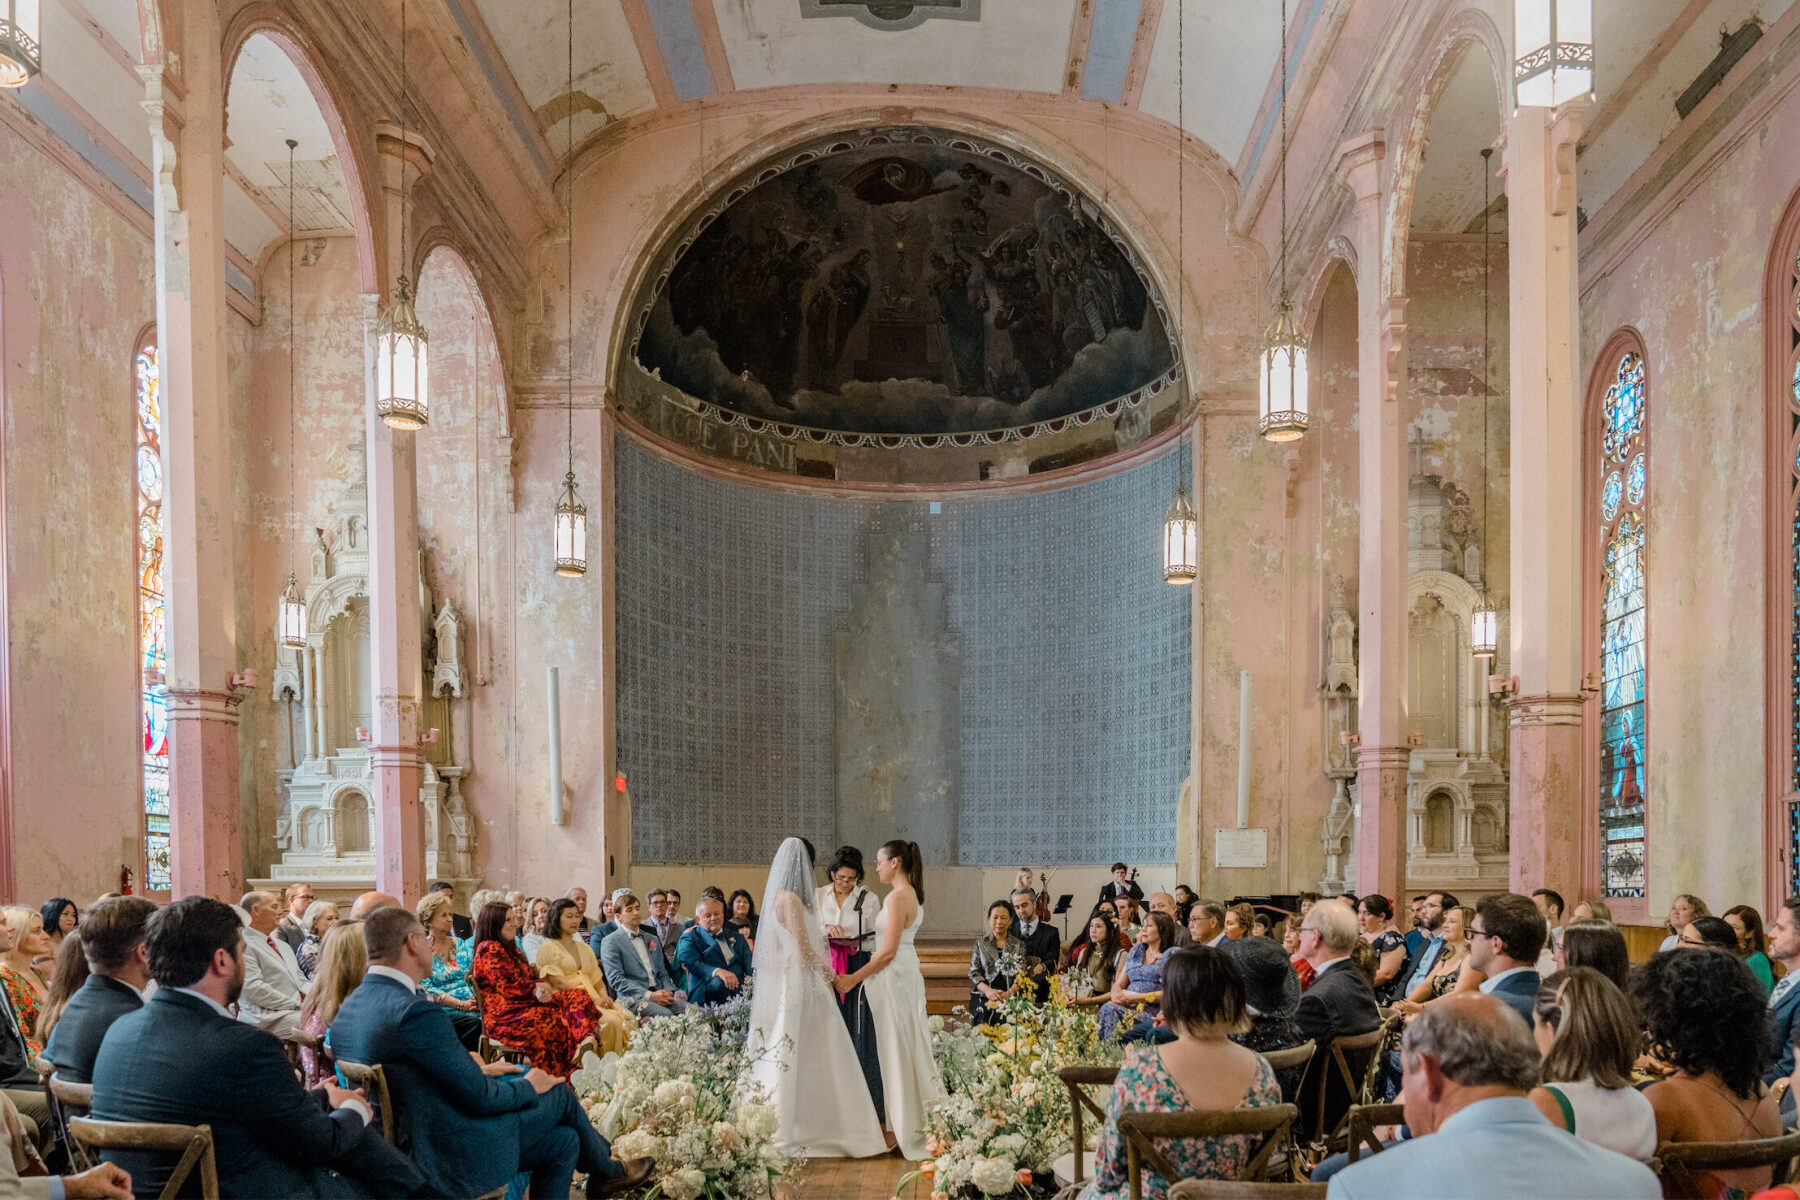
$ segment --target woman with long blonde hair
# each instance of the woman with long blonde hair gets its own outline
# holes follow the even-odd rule
[[[300,1031],[321,1039],[346,998],[360,984],[367,969],[367,960],[361,921],[345,920],[332,926],[322,941],[312,987],[301,1009]],[[320,1048],[301,1045],[302,1064],[308,1087],[316,1087],[332,1073],[328,1057]]]

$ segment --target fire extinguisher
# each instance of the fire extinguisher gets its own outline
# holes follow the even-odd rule
[[[131,895],[133,891],[133,870],[127,865],[121,865],[119,890],[122,895]]]

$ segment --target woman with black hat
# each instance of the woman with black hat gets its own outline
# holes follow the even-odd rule
[[[1294,1019],[1302,991],[1295,970],[1281,946],[1271,939],[1250,937],[1222,943],[1218,949],[1231,958],[1245,981],[1250,1027],[1230,1040],[1260,1053],[1291,1049],[1307,1041]],[[1305,1066],[1282,1069],[1276,1073],[1285,1100],[1291,1102],[1297,1093]]]

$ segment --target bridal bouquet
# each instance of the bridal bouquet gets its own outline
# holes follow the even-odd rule
[[[773,1145],[778,1118],[757,1092],[738,1086],[745,1062],[749,1007],[747,986],[744,995],[717,1007],[691,1008],[684,1014],[643,1023],[633,1033],[630,1049],[601,1061],[590,1057],[572,1081],[591,1122],[611,1141],[616,1159],[652,1158],[655,1170],[645,1200],[768,1200],[791,1168],[791,1160]]]
[[[1051,978],[1048,1001],[1040,1007],[1017,995],[1004,1003],[1009,1022],[1003,1026],[948,1025],[938,1016],[931,1019],[934,1055],[944,1079],[947,1098],[929,1113],[927,1149],[934,1157],[901,1181],[901,1188],[920,1176],[930,1176],[933,1196],[1037,1196],[1045,1193],[1047,1176],[1055,1159],[1071,1149],[1069,1096],[1056,1071],[1066,1066],[1115,1064],[1122,1060],[1124,1048],[1115,1041],[1102,1042],[1093,1011],[1068,1005],[1059,978]]]

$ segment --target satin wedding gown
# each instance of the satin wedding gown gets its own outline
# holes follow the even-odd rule
[[[753,960],[754,986],[744,1082],[759,1085],[778,1118],[777,1146],[793,1156],[858,1158],[885,1154],[888,1148],[830,982],[825,940],[815,911],[810,864],[799,839],[788,839],[776,856],[765,896]]]
[[[904,1157],[916,1161],[926,1158],[926,1119],[927,1108],[945,1098],[944,1086],[932,1053],[927,1017],[925,983],[913,939],[924,915],[921,906],[911,925],[901,931],[898,953],[887,967],[866,980],[864,987],[874,1025],[887,1119]],[[888,904],[877,917],[877,947],[885,946],[894,907]]]

